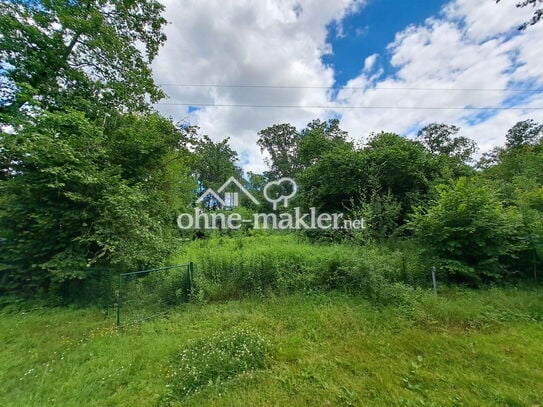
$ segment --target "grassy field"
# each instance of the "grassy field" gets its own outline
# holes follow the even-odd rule
[[[196,262],[196,282],[203,296],[209,300],[226,300],[274,294],[288,294],[318,290],[323,291],[338,290],[361,294],[380,303],[395,302],[412,291],[405,284],[416,283],[423,286],[430,284],[430,269],[419,249],[412,247],[391,247],[375,245],[329,244],[316,244],[302,237],[293,235],[264,234],[255,236],[219,237],[196,241],[183,245],[176,261],[177,263]],[[394,292],[388,289],[391,283],[396,285]]]
[[[450,289],[436,299],[424,293],[411,303],[400,306],[375,306],[360,297],[337,293],[311,293],[205,304],[189,304],[176,308],[166,317],[130,327],[119,333],[102,311],[95,309],[45,309],[0,315],[0,405],[5,406],[222,406],[305,406],[309,405],[384,406],[543,406],[543,294],[542,290],[510,289],[473,291]],[[246,369],[228,379],[213,379],[214,371],[201,356],[217,345],[214,336],[241,330],[257,331],[267,344],[267,355],[251,355],[267,359],[257,370]],[[174,374],[182,351],[185,356],[184,368],[191,370],[190,362],[199,364],[197,373],[212,379],[199,384],[189,396],[171,394],[178,378]]]

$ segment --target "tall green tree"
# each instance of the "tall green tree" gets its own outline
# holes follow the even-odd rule
[[[83,280],[96,267],[113,267],[118,270],[134,269],[164,263],[176,245],[175,217],[188,206],[191,191],[194,187],[186,164],[188,152],[184,146],[184,134],[167,120],[156,115],[121,117],[106,130],[80,112],[45,112],[36,117],[34,125],[27,125],[5,139],[3,150],[9,158],[5,179],[0,184],[2,207],[0,214],[0,235],[4,240],[0,254],[0,291],[40,292],[58,288],[71,280]]]
[[[505,147],[509,149],[529,145],[538,145],[543,139],[543,125],[536,122],[532,119],[527,120],[516,123],[511,129],[509,129],[506,135],[506,143]]]
[[[457,158],[463,162],[469,161],[477,150],[476,143],[468,138],[456,135],[461,130],[457,126],[438,123],[432,123],[422,128],[418,133],[417,138],[426,148],[429,152],[435,155],[442,155]]]
[[[506,133],[506,145],[502,147],[496,147],[482,157],[478,165],[483,171],[483,176],[496,182],[507,199],[513,199],[514,189],[529,189],[543,184],[543,125],[539,124],[532,120],[518,122]]]
[[[1,121],[11,125],[8,132],[0,133],[0,185],[2,205],[0,213],[0,236],[3,240],[0,256],[0,290],[33,292],[56,290],[61,286],[86,278],[93,269],[126,270],[160,264],[167,261],[176,244],[175,216],[186,208],[195,187],[191,177],[189,143],[192,137],[186,130],[150,111],[150,104],[163,96],[152,80],[150,64],[165,39],[162,29],[165,21],[162,16],[163,6],[155,0],[132,1],[120,0],[8,0],[0,3],[0,59],[10,65],[7,75],[14,82],[17,92],[15,100],[0,107]]]
[[[130,1],[122,0],[8,0],[0,2],[0,61],[7,62],[14,67],[8,74],[19,88],[33,91],[20,92],[15,104],[0,109],[16,111],[33,96],[34,102],[47,109],[68,106],[94,112],[95,115],[107,113],[97,108],[105,106],[118,109],[145,110],[153,102],[165,96],[153,82],[150,65],[165,37],[162,28],[166,22],[162,15],[163,5],[155,0]]]
[[[242,172],[241,168],[237,165],[239,158],[237,152],[230,147],[229,138],[216,142],[211,139],[208,135],[205,135],[197,140],[194,152],[195,155],[193,169],[202,189],[212,188],[216,190],[232,176],[241,179]]]
[[[297,161],[297,153],[300,140],[300,135],[294,126],[286,123],[284,124],[276,124],[258,132],[259,138],[257,142],[262,152],[266,152],[268,156],[264,159],[271,169],[267,175],[270,179],[277,179],[283,177],[294,177],[298,170]]]
[[[306,128],[301,131],[299,141],[297,147],[296,157],[293,158],[296,162],[299,172],[315,164],[323,154],[343,145],[350,144],[347,140],[347,133],[339,128],[339,119],[332,119],[326,122],[316,119],[309,123]]]

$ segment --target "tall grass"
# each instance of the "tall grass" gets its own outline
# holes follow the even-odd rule
[[[201,296],[211,300],[237,299],[249,296],[267,295],[271,293],[286,294],[299,291],[327,290],[339,290],[366,294],[370,297],[378,298],[390,283],[401,284],[407,282],[423,281],[426,267],[423,260],[416,251],[402,251],[384,247],[366,246],[355,246],[344,244],[316,245],[294,235],[265,235],[233,238],[217,237],[195,241],[183,247],[177,262],[193,261],[196,265],[195,281]]]

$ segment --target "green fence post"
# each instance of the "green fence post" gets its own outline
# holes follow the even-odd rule
[[[193,262],[189,262],[188,266],[189,278],[189,288],[192,293],[193,285],[193,274],[194,266]]]
[[[439,295],[438,294],[437,290],[436,273],[436,267],[434,266],[433,265],[431,271],[432,279],[433,291],[435,296]]]
[[[121,300],[121,291],[122,277],[119,273],[119,282],[117,294],[117,298],[116,317],[116,324],[117,328],[120,328],[121,320],[120,320]]]

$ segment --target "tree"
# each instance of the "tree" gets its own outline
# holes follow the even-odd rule
[[[439,197],[433,201],[428,210],[419,209],[411,220],[418,237],[431,254],[437,258],[440,267],[450,281],[465,282],[478,284],[497,280],[504,277],[511,270],[506,267],[506,263],[525,247],[521,238],[523,234],[521,218],[516,207],[504,207],[493,187],[475,178],[462,178],[452,186],[443,185],[439,187]]]
[[[4,242],[0,254],[0,290],[33,292],[54,290],[88,277],[90,270],[104,268],[113,271],[131,270],[159,265],[168,259],[176,245],[176,215],[188,208],[195,186],[189,167],[191,154],[186,146],[194,138],[190,130],[174,125],[171,121],[150,112],[150,103],[164,96],[151,79],[150,63],[164,40],[162,11],[164,6],[154,0],[133,1],[129,0],[11,0],[0,2],[0,60],[8,64],[7,76],[16,89],[16,97],[0,107],[0,121],[11,124],[9,132],[0,133],[0,185],[2,209],[0,213],[0,236]]]
[[[346,139],[347,133],[339,128],[339,119],[332,119],[327,122],[316,119],[309,123],[306,128],[301,131],[300,140],[298,143],[295,160],[299,171],[309,167],[317,162],[320,157],[326,152],[348,143]]]
[[[531,19],[522,24],[518,29],[522,31],[526,29],[529,26],[534,25],[540,21],[543,17],[543,8],[535,10],[535,11]],[[523,0],[519,2],[515,5],[519,8],[522,8],[528,6],[536,7],[537,4],[543,3],[543,0]],[[496,3],[498,3],[502,0],[496,0]]]
[[[106,106],[117,109],[146,110],[150,103],[165,96],[154,84],[149,64],[156,55],[160,46],[165,40],[162,28],[166,22],[162,15],[163,7],[157,0],[128,1],[122,0],[9,0],[0,2],[0,61],[14,66],[8,73],[18,87],[30,87],[38,97],[33,100],[44,108],[64,106],[76,107],[98,115],[97,108]],[[13,112],[30,99],[30,94],[24,98],[20,98],[8,108]]]
[[[315,207],[322,211],[331,212],[349,209],[353,201],[357,199],[367,186],[365,168],[360,153],[348,145],[342,145],[323,154],[318,161],[303,171],[298,177],[299,185],[299,200],[305,207]]]
[[[395,200],[401,204],[401,210],[399,216],[396,220],[399,225],[405,223],[408,214],[413,206],[416,206],[427,200],[431,190],[433,177],[437,177],[438,173],[431,164],[430,156],[419,142],[408,139],[392,133],[380,133],[372,136],[369,142],[361,152],[365,165],[364,171],[367,175],[365,196],[374,195],[374,191],[383,194],[391,193]]]
[[[257,209],[263,212],[272,211],[272,204],[267,201],[264,197],[264,193],[263,192],[265,187],[269,181],[267,177],[262,174],[254,173],[250,171],[247,174],[246,188],[251,194],[254,197],[258,200],[260,204],[258,207],[251,201],[244,196],[242,196],[242,201],[243,205],[249,208],[253,209]]]
[[[286,124],[276,124],[258,132],[259,138],[257,142],[262,152],[266,152],[270,157],[264,159],[270,168],[268,176],[271,179],[278,179],[284,177],[294,177],[298,170],[297,165],[297,151],[300,140],[300,135],[294,126]]]
[[[241,178],[242,172],[241,168],[237,165],[238,159],[238,153],[230,147],[228,138],[218,142],[212,141],[209,136],[205,135],[202,138],[196,141],[196,145],[194,150],[195,158],[193,166],[196,176],[200,184],[200,189],[204,190],[208,188],[217,189],[232,176]]]
[[[9,69],[8,65],[0,62],[0,108],[11,105],[14,102],[17,91],[17,89],[14,83],[7,75]],[[0,121],[1,124],[1,118]]]
[[[5,239],[0,256],[0,291],[40,292],[55,289],[72,280],[82,280],[96,267],[114,267],[118,270],[136,269],[163,263],[176,247],[175,217],[180,211],[187,208],[193,187],[186,166],[188,151],[184,147],[184,134],[167,120],[156,115],[123,117],[110,124],[106,131],[79,111],[64,112],[45,112],[37,116],[33,125],[26,125],[20,131],[5,138],[2,150],[10,161],[3,164],[5,178],[0,184],[2,207],[0,214],[0,235]]]
[[[506,135],[506,148],[516,148],[527,145],[535,145],[539,143],[543,140],[543,124],[540,124],[531,119],[516,123],[511,129],[509,129]]]
[[[463,162],[469,161],[477,149],[476,143],[468,138],[455,136],[460,129],[456,126],[437,123],[433,123],[426,126],[419,131],[417,137],[420,142],[424,145],[429,152],[435,155],[443,155],[457,158]]]
[[[484,155],[479,162],[479,167],[483,169],[482,174],[485,178],[493,180],[506,200],[515,201],[516,190],[526,190],[543,184],[543,126],[531,120],[516,123],[506,134],[506,147],[497,147]]]
[[[411,140],[392,133],[381,133],[372,135],[369,142],[362,148],[356,148],[350,143],[340,143],[333,149],[326,152],[316,161],[300,174],[300,201],[307,207],[313,206],[326,211],[353,211],[371,217],[374,222],[370,227],[379,238],[387,237],[406,221],[413,206],[424,204],[431,196],[433,185],[437,179],[442,179],[442,174],[429,153],[420,142]]]

